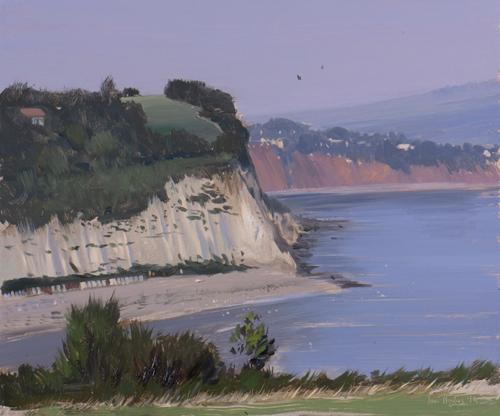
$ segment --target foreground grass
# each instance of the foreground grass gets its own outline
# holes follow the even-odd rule
[[[183,129],[187,131],[211,142],[215,140],[222,131],[217,125],[209,120],[199,117],[198,113],[200,109],[183,102],[171,100],[162,95],[153,95],[149,96],[141,96],[126,98],[123,100],[132,101],[141,104],[148,118],[148,125],[151,129],[164,135],[174,129],[178,130]]]
[[[152,406],[108,408],[102,407],[91,409],[52,407],[41,409],[34,414],[42,416],[70,415],[79,414],[101,416],[111,415],[124,416],[185,416],[189,415],[196,416],[226,416],[290,414],[299,415],[319,413],[324,414],[346,414],[399,416],[403,415],[414,416],[454,415],[481,416],[491,416],[500,414],[500,400],[489,399],[468,395],[454,395],[418,393],[414,394],[404,393],[385,394],[345,399],[340,398],[328,399],[301,399],[286,401],[249,404],[225,404],[218,405],[175,407],[166,407]]]

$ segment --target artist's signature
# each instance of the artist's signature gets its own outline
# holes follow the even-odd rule
[[[464,406],[478,403],[481,401],[478,397],[471,395],[451,395],[447,396],[428,396],[428,404],[441,404],[452,407]]]

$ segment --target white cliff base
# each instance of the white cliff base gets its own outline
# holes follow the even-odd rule
[[[103,224],[97,219],[90,221],[76,219],[71,223],[62,225],[56,217],[48,224],[34,230],[24,230],[14,225],[0,223],[0,281],[29,276],[63,276],[80,273],[105,274],[115,272],[118,268],[129,269],[135,264],[150,265],[174,265],[188,261],[202,261],[217,258],[248,266],[277,265],[284,269],[295,270],[295,261],[280,242],[292,243],[298,234],[292,219],[284,215],[271,214],[260,197],[260,191],[251,174],[246,174],[240,170],[235,171],[207,178],[186,177],[178,182],[169,181],[164,185],[168,200],[164,202],[155,197],[151,200],[146,210],[128,219]],[[207,194],[211,195],[208,200],[202,200]]]

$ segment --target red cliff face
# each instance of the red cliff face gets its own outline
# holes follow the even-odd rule
[[[258,179],[262,188],[266,191],[277,191],[289,189],[314,188],[378,184],[419,183],[437,183],[441,182],[479,184],[490,184],[500,183],[500,169],[495,165],[491,165],[486,169],[479,168],[472,172],[462,170],[451,174],[445,166],[412,166],[409,174],[402,171],[393,169],[387,164],[376,162],[351,161],[339,156],[330,156],[319,153],[315,153],[307,155],[297,152],[292,153],[287,168],[270,144],[251,144],[250,153],[257,172]]]
[[[262,145],[250,145],[250,152],[252,160],[256,169],[258,180],[264,191],[279,190],[288,189],[287,175],[283,164],[279,156],[272,150],[272,146],[269,144],[264,144]]]

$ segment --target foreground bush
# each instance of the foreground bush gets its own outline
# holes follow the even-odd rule
[[[138,399],[142,396],[161,396],[180,390],[186,385],[189,391],[197,391],[205,384],[213,383],[223,368],[217,350],[214,345],[188,332],[174,335],[162,335],[154,336],[152,331],[139,323],[120,324],[120,310],[117,300],[112,298],[106,302],[90,298],[87,304],[83,307],[72,306],[67,318],[66,333],[62,348],[50,370],[23,365],[19,367],[17,374],[0,374],[0,404],[9,406],[22,407],[35,403],[48,403],[61,400],[77,401],[98,400],[108,400],[116,396],[134,397]]]
[[[160,336],[155,339],[150,354],[150,358],[147,362],[140,375],[141,382],[146,385],[152,381],[166,388],[173,388],[181,385],[186,382],[195,382],[199,384],[209,383],[215,381],[219,371],[222,367],[217,349],[212,343],[207,343],[203,339],[188,332],[181,334]]]
[[[5,405],[13,407],[24,407],[29,404],[34,403],[45,403],[52,399],[56,399],[62,388],[61,378],[56,374],[46,369],[38,368],[23,364],[18,369],[17,374],[4,374],[0,373],[0,405]]]
[[[54,366],[55,371],[62,376],[66,384],[76,383],[88,385],[95,389],[102,385],[115,387],[120,383],[122,375],[126,373],[127,351],[127,343],[130,339],[126,330],[119,325],[120,312],[118,302],[112,298],[106,303],[91,298],[86,306],[82,308],[72,306],[67,319],[66,332],[66,338],[63,342],[63,348],[56,360]]]

